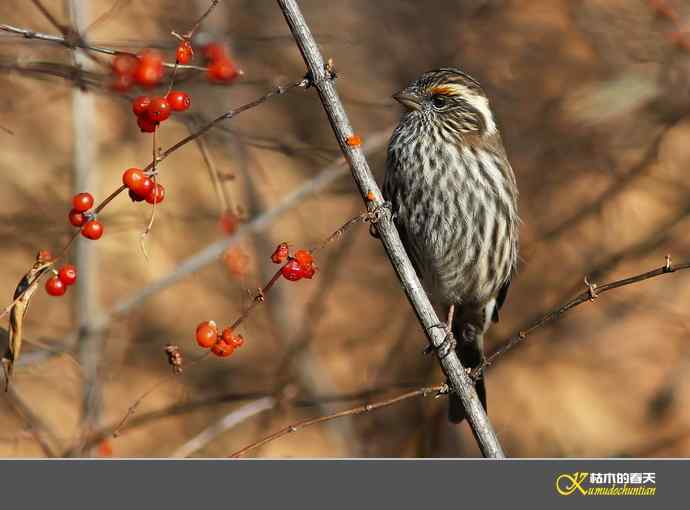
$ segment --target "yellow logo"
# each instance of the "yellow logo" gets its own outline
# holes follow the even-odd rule
[[[576,472],[572,474],[566,474],[566,473],[559,475],[556,479],[556,489],[559,494],[566,496],[573,494],[578,489],[582,495],[587,495],[587,491],[582,487],[582,483],[587,479],[589,473],[583,472]]]
[[[592,473],[579,471],[571,473],[560,473],[555,480],[555,486],[557,493],[563,496],[577,495],[590,496],[652,496],[656,494],[656,472],[637,472],[633,473],[623,472],[612,472]]]

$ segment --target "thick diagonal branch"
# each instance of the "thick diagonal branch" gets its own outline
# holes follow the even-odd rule
[[[437,327],[440,322],[430,302],[421,285],[401,242],[399,235],[389,213],[385,208],[381,192],[376,182],[365,157],[358,145],[346,143],[354,133],[333,82],[333,72],[325,66],[323,58],[295,0],[277,0],[309,70],[309,78],[317,91],[342,151],[350,165],[353,177],[365,201],[371,209],[379,208],[383,213],[375,226],[392,264],[427,336],[438,352],[444,342],[446,333],[443,328]],[[503,458],[504,454],[491,424],[479,400],[473,385],[455,353],[453,349],[444,356],[439,356],[441,367],[448,378],[451,390],[461,398],[470,425],[484,457]]]

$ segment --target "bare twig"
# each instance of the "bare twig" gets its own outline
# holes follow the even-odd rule
[[[522,341],[537,329],[559,317],[579,305],[591,301],[602,294],[615,289],[666,274],[690,268],[690,262],[675,265],[671,264],[671,259],[667,256],[665,265],[643,273],[601,285],[589,284],[585,290],[566,303],[542,316],[525,329],[507,340],[500,348],[491,355],[478,367],[473,370],[471,375],[477,378],[481,371]]]
[[[117,50],[106,47],[93,45],[80,38],[73,41],[67,38],[63,35],[56,35],[33,31],[34,30],[14,26],[7,24],[0,24],[0,31],[11,33],[18,35],[25,39],[34,39],[52,43],[64,46],[68,48],[77,47],[91,52],[104,54],[113,56],[119,54],[126,54],[136,56],[135,54],[127,51]],[[203,71],[208,70],[204,67],[189,65],[176,64],[173,62],[164,62],[163,67]]]
[[[16,415],[26,423],[33,437],[44,453],[48,457],[55,457],[56,454],[52,445],[58,445],[57,438],[44,422],[33,411],[24,400],[16,391],[13,386],[10,386],[7,392],[3,393]]]
[[[504,454],[491,424],[480,402],[473,385],[454,350],[442,349],[446,339],[446,332],[441,328],[437,327],[440,323],[432,306],[422,287],[405,251],[396,228],[391,219],[389,211],[385,209],[381,192],[359,147],[347,145],[347,141],[354,133],[333,83],[334,74],[330,65],[326,67],[324,60],[295,0],[277,0],[308,68],[311,84],[316,88],[342,151],[350,165],[354,179],[365,201],[372,210],[383,211],[376,227],[392,264],[395,269],[408,297],[429,340],[439,355],[439,360],[453,390],[461,399],[470,424],[484,456],[502,458]]]
[[[443,390],[446,385],[436,385],[438,386],[426,387],[411,391],[395,397],[378,402],[360,405],[356,407],[336,413],[330,415],[307,419],[289,425],[231,454],[230,457],[236,458],[244,456],[248,452],[286,435],[315,424],[322,423],[343,417],[366,413],[372,411],[393,405],[405,400],[415,397],[422,396],[426,396],[433,393],[436,394]]]
[[[265,411],[273,408],[277,404],[276,400],[272,397],[267,396],[244,405],[239,408],[234,410],[175,450],[170,457],[180,457],[184,458],[203,448],[220,435],[250,418]]]
[[[205,395],[194,400],[183,402],[177,402],[157,410],[140,413],[128,420],[123,426],[119,426],[121,421],[104,426],[97,430],[94,430],[84,443],[85,448],[92,447],[116,431],[121,432],[143,426],[158,420],[190,413],[206,407],[215,407],[225,404],[253,400],[257,400],[267,397],[277,398],[274,390],[261,390],[238,393],[232,392],[209,396]],[[414,388],[418,388],[422,383],[396,383],[371,388],[353,392],[339,393],[317,394],[310,397],[295,396],[288,399],[281,399],[281,405],[289,405],[299,408],[310,407],[347,402],[371,398],[394,390]],[[62,456],[69,456],[71,449],[65,452]]]
[[[50,11],[44,6],[40,0],[32,0],[32,2],[44,16],[55,28],[59,30],[63,33],[67,33],[67,28],[63,24],[59,23]]]
[[[206,18],[208,17],[218,4],[220,0],[212,0],[210,5],[207,10],[203,13],[190,30],[184,34],[185,39],[190,39]]]

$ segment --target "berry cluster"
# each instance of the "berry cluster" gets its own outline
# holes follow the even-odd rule
[[[72,208],[68,215],[69,222],[76,227],[80,227],[82,236],[92,240],[98,240],[103,234],[103,226],[96,218],[95,214],[88,211],[93,207],[94,199],[92,195],[87,192],[77,194],[73,197]]]
[[[204,47],[203,52],[204,56],[208,63],[207,74],[210,81],[218,83],[230,83],[241,74],[230,57],[227,47],[218,43],[209,43]]]
[[[47,280],[45,287],[47,293],[52,296],[61,296],[65,294],[67,287],[73,285],[77,279],[77,272],[75,266],[68,264],[61,268],[56,273],[54,270],[54,275]]]
[[[297,250],[291,257],[289,254],[289,248],[287,243],[283,242],[278,245],[271,257],[272,262],[278,264],[286,263],[281,269],[281,273],[284,278],[290,281],[297,281],[303,278],[312,279],[317,269],[314,263],[314,258],[310,251],[306,250]]]
[[[199,346],[206,348],[210,348],[212,353],[219,357],[227,357],[231,355],[235,349],[241,347],[244,343],[244,337],[240,334],[235,334],[231,328],[227,327],[219,332],[215,321],[207,321],[199,324],[196,329],[196,340]]]
[[[130,89],[135,83],[143,87],[152,87],[160,83],[164,75],[163,58],[159,52],[152,50],[146,50],[137,56],[131,54],[123,53],[116,54],[112,61],[111,66],[113,74],[113,80],[110,86],[115,90],[124,92]]]
[[[138,126],[142,132],[154,132],[159,124],[168,119],[173,111],[185,111],[191,106],[191,98],[189,94],[181,91],[170,91],[165,98],[156,96],[152,97],[142,95],[135,98],[132,103],[132,110],[136,117]]]
[[[149,204],[159,203],[163,201],[165,197],[165,188],[160,184],[156,183],[139,168],[130,168],[123,173],[122,177],[122,181],[129,191],[129,195],[132,201],[137,202],[146,200]]]

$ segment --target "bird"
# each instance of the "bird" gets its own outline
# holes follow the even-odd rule
[[[484,360],[484,336],[492,322],[498,322],[498,312],[505,301],[511,280],[517,268],[519,231],[518,192],[515,176],[509,161],[487,96],[479,83],[461,69],[448,67],[425,72],[392,97],[405,107],[402,116],[390,139],[387,154],[383,193],[404,246],[426,292],[435,307],[448,321],[443,325],[453,336],[447,335],[466,370],[481,367]],[[465,420],[465,411],[458,395],[450,393],[448,417],[453,424]],[[484,377],[480,372],[474,388],[486,410],[486,393]]]

